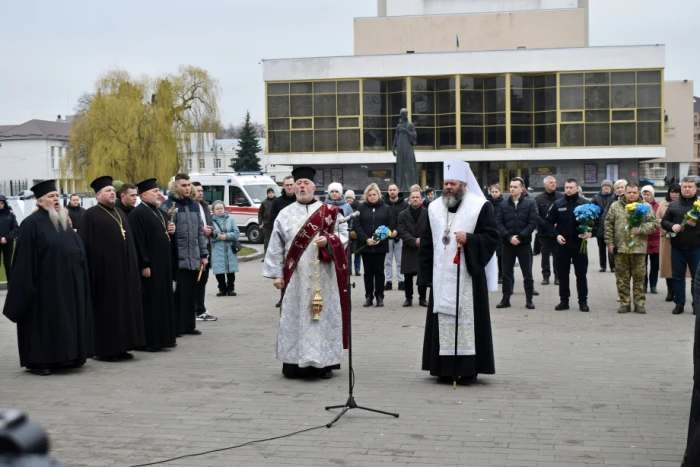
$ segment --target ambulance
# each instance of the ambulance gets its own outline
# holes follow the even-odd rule
[[[227,213],[233,217],[242,235],[246,236],[251,243],[263,243],[263,236],[261,227],[258,223],[258,213],[260,205],[267,195],[268,188],[274,189],[276,197],[281,195],[281,189],[272,178],[263,172],[223,172],[208,174],[190,173],[191,182],[200,182],[203,188],[203,199],[210,205],[217,200],[225,202]]]

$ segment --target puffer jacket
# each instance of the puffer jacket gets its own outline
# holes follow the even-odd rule
[[[367,240],[372,237],[377,228],[381,226],[385,226],[393,232],[396,228],[391,208],[380,199],[377,204],[372,204],[366,201],[359,205],[358,210],[361,213],[359,218],[355,219],[355,223],[354,230],[357,235],[358,248],[366,244]],[[385,254],[389,252],[388,239],[372,247],[368,246],[359,254]]]
[[[536,228],[537,214],[535,204],[530,197],[520,197],[519,201],[516,208],[512,195],[507,201],[501,203],[496,213],[496,219],[502,244],[510,244],[512,237],[517,236],[520,243],[530,243],[532,240],[532,234]]]
[[[673,225],[677,224],[681,224],[686,213],[692,210],[696,198],[685,198],[681,195],[679,199],[671,202],[665,213],[661,223],[662,228],[668,232],[672,232]],[[700,248],[700,223],[694,227],[687,224],[684,230],[671,236],[671,246],[676,249],[685,250]]]
[[[222,216],[212,215],[212,224],[215,234],[211,238],[212,251],[211,260],[213,273],[218,274],[235,273],[239,272],[239,268],[237,254],[233,253],[231,246],[232,242],[240,237],[240,232],[233,217],[226,213]],[[226,240],[221,240],[219,236],[223,233],[226,234]]]
[[[648,236],[647,254],[660,254],[660,236],[661,234],[660,221],[657,216],[657,220],[659,223],[659,227],[653,233]],[[656,216],[660,205],[656,200],[652,198],[652,202],[650,204]]]
[[[14,240],[17,236],[19,229],[16,217],[9,205],[5,196],[0,195],[0,201],[4,201],[5,206],[0,212],[0,238],[6,238],[7,241]]]
[[[634,236],[635,241],[632,247],[627,246],[631,236],[627,228],[629,225],[629,215],[626,206],[629,204],[623,195],[620,199],[612,204],[605,219],[605,242],[607,246],[615,246],[617,254],[646,254],[647,248],[648,236],[656,231],[659,226],[659,222],[652,208],[645,217],[645,221],[640,225],[638,234]],[[636,202],[652,207],[640,199]]]
[[[179,269],[190,270],[199,270],[201,259],[208,257],[207,240],[203,228],[203,224],[200,212],[200,206],[194,199],[197,191],[193,189],[190,198],[183,198],[181,194],[175,190],[174,182],[169,185],[170,192],[167,200],[163,202],[161,208],[167,211],[174,205],[178,210],[173,220],[176,225],[176,230],[175,237],[178,244]]]

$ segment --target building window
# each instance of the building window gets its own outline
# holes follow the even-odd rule
[[[214,161],[214,168],[216,169],[220,169],[221,167],[221,160],[220,158],[216,158]]]
[[[557,117],[557,101],[556,74],[548,75],[511,75],[511,99],[510,103],[511,117],[511,148],[552,147],[556,147],[557,141],[556,129]]]
[[[204,169],[205,167],[205,161],[202,157],[200,160],[199,158],[199,169]]]
[[[411,85],[412,118],[418,134],[418,140],[415,149],[456,149],[457,145],[456,130],[456,118],[455,77],[434,79],[412,78]]]
[[[55,169],[56,167],[55,158],[57,147],[53,146],[51,146],[51,152],[50,165],[51,169]]]
[[[505,76],[497,76],[495,77],[461,77],[460,81],[461,121],[461,140],[463,149],[506,148],[506,83]]]
[[[390,150],[393,143],[394,133],[399,121],[400,110],[407,107],[406,80],[401,79],[397,80],[363,80],[363,137],[364,141],[363,150],[368,151],[383,151]]]
[[[233,168],[235,162],[235,158],[231,157],[233,158],[230,158],[229,167],[232,168]]]
[[[560,124],[561,146],[584,146],[591,147],[649,145],[660,145],[662,128],[661,89],[661,70],[647,71],[602,72],[584,73],[561,73],[560,80],[561,120]]]

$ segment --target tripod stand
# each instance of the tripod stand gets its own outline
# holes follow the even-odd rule
[[[325,426],[329,428],[351,409],[358,409],[392,416],[398,418],[400,414],[378,410],[357,405],[353,394],[354,384],[354,372],[352,364],[352,310],[351,287],[354,288],[355,284],[351,282],[352,271],[351,262],[351,256],[348,249],[348,266],[349,272],[346,287],[346,291],[348,302],[348,337],[349,391],[349,397],[344,405],[326,406],[325,410],[342,408],[342,411],[330,422]]]

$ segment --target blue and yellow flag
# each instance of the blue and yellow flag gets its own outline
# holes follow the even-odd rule
[[[459,41],[459,37],[460,36],[456,35],[456,48],[459,49],[460,45]]]

